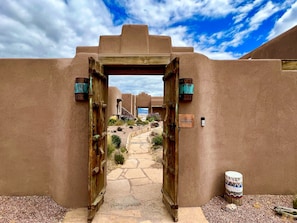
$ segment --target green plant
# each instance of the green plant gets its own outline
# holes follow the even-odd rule
[[[146,120],[150,122],[151,122],[155,121],[154,117],[147,117],[147,119]]]
[[[113,152],[114,152],[116,148],[115,147],[113,144],[108,144],[107,147],[107,156],[110,157]]]
[[[150,122],[146,121],[142,121],[139,117],[136,122],[137,125],[146,125]]]
[[[146,119],[150,122],[157,121],[161,121],[161,117],[159,113],[150,113],[152,114],[148,114]]]
[[[296,209],[297,209],[297,193],[294,197],[293,202],[293,208]]]
[[[114,144],[112,143],[112,139],[110,135],[108,135],[107,140],[107,156],[110,157],[111,155],[115,150],[116,149]]]
[[[125,159],[122,153],[118,152],[119,153],[115,153],[114,158],[116,164],[124,164]]]
[[[162,135],[158,134],[159,135],[154,136],[152,140],[153,145],[155,146],[159,146],[163,144],[163,139]]]
[[[118,119],[114,124],[116,126],[121,126],[125,124],[126,123],[122,120]]]
[[[114,124],[118,121],[116,119],[112,118],[111,117],[108,121],[108,125],[111,126],[116,125]]]
[[[135,121],[133,120],[127,120],[127,124],[128,126],[132,126],[135,125]]]
[[[112,135],[111,138],[112,138],[112,142],[115,146],[116,148],[120,148],[121,142],[121,138],[117,135]]]
[[[128,152],[126,148],[125,147],[121,147],[120,150],[122,153],[127,153]]]

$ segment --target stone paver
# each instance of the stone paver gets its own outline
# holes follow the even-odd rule
[[[136,159],[129,158],[129,159],[125,161],[125,162],[121,168],[124,169],[128,169],[137,168],[138,164],[138,160]]]
[[[152,166],[155,162],[155,161],[147,159],[139,159],[138,158],[139,162],[138,168],[143,168],[141,169],[145,168],[148,168]]]
[[[115,169],[111,171],[108,175],[108,179],[111,180],[115,180],[119,178],[123,172],[123,170],[119,168],[117,169]]]
[[[143,169],[130,169],[126,172],[125,177],[128,179],[142,178],[146,177],[142,170]]]
[[[95,216],[92,223],[166,223],[174,222],[168,213],[162,201],[162,196],[161,192],[163,176],[162,178],[163,171],[162,168],[153,168],[154,164],[156,164],[149,152],[150,147],[147,140],[150,132],[148,132],[131,138],[128,150],[129,152],[129,156],[124,165],[119,168],[114,170],[107,175],[107,187],[104,202]],[[196,207],[194,208],[179,208],[179,223],[186,223],[191,222],[208,223],[200,207]],[[63,223],[87,222],[87,208],[71,210],[66,214]]]
[[[151,180],[155,183],[162,183],[163,181],[163,176],[162,178],[163,173],[163,170],[161,169],[156,169],[151,168],[147,169],[143,169],[143,170],[150,180]]]

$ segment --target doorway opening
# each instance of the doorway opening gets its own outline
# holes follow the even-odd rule
[[[156,207],[156,203],[165,204],[163,209],[167,214],[166,209],[176,222],[178,207],[177,203],[178,167],[178,155],[177,151],[178,145],[178,87],[179,61],[177,57],[170,64],[166,65],[101,65],[97,62],[92,61],[89,70],[91,95],[89,92],[89,108],[90,112],[89,123],[90,134],[89,147],[89,158],[92,162],[89,165],[89,177],[90,193],[91,197],[89,209],[91,214],[95,212],[102,205],[104,200],[107,201],[108,190],[111,189],[111,196],[113,196],[122,189],[130,194],[124,196],[120,193],[112,198],[114,202],[113,207],[123,204],[130,208],[134,208],[142,204],[148,204],[148,202],[141,202],[147,198],[151,202],[150,207]],[[114,171],[111,177],[120,181],[115,183],[113,189],[108,180],[105,168],[106,161],[107,143],[108,133],[104,131],[107,115],[106,108],[111,101],[111,94],[107,97],[109,77],[114,75],[145,75],[149,76],[161,75],[164,82],[164,99],[161,106],[164,113],[162,119],[163,127],[159,134],[163,140],[162,167],[159,178],[156,174],[156,170],[152,169],[153,161],[147,159],[148,148],[143,145],[151,146],[147,142],[147,134],[144,141],[140,138],[137,142],[133,142],[133,139],[129,139],[130,143],[129,150],[132,150],[132,155],[124,168]],[[135,108],[137,116],[138,108],[145,108],[152,113],[152,105],[141,104],[148,95],[144,92],[139,95],[140,104],[136,105],[136,99],[132,104],[132,108],[130,112],[133,114],[133,109]],[[117,96],[112,102],[116,101],[116,121],[122,121],[122,117],[121,108],[125,99]],[[148,184],[153,184],[159,198],[152,199],[150,192],[154,189],[149,189]],[[143,212],[152,215],[156,212],[163,208],[155,208],[152,212],[148,212],[145,207]],[[147,131],[140,129],[139,136],[142,137],[142,132],[149,132],[151,125]],[[137,119],[138,123],[147,121],[142,120]],[[133,143],[137,148],[131,149]],[[117,127],[118,132],[124,129]],[[99,209],[104,211],[104,205]],[[135,193],[131,197],[131,190]],[[101,188],[96,187],[101,184]],[[160,191],[162,188],[162,195]]]
[[[138,66],[126,67],[117,67],[104,67],[104,73],[108,75],[109,93],[109,109],[111,117],[115,117],[114,110],[115,97],[121,103],[117,103],[117,120],[114,125],[108,125],[108,133],[111,139],[120,139],[121,143],[120,148],[115,149],[111,154],[110,150],[111,146],[109,141],[107,146],[109,157],[107,163],[108,169],[105,201],[98,213],[101,218],[113,211],[117,211],[119,215],[129,212],[137,212],[142,220],[148,219],[154,212],[156,220],[160,219],[165,216],[170,220],[170,216],[167,211],[162,202],[162,193],[161,193],[163,177],[162,164],[162,154],[163,156],[162,143],[163,121],[159,114],[159,119],[156,119],[154,108],[161,108],[163,104],[163,83],[164,67],[142,67]],[[152,140],[160,143],[152,148]],[[122,164],[117,164],[120,160],[121,155],[124,161]],[[156,104],[156,99],[159,99],[159,104]],[[160,72],[155,71],[160,70]]]

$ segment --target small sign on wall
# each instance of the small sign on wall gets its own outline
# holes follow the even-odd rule
[[[193,128],[194,126],[194,114],[179,114],[179,127],[182,128]]]

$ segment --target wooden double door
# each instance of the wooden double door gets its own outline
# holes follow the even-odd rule
[[[107,118],[108,86],[108,76],[104,74],[103,69],[99,62],[93,58],[89,58],[89,146],[88,191],[89,195],[88,208],[88,222],[91,222],[99,208],[103,204],[107,183]],[[179,58],[175,58],[166,66],[164,66],[164,74],[163,78],[164,84],[164,102],[165,116],[163,122],[163,182],[162,191],[163,201],[174,221],[178,221],[178,134],[178,109],[179,99],[178,95],[179,73]]]

